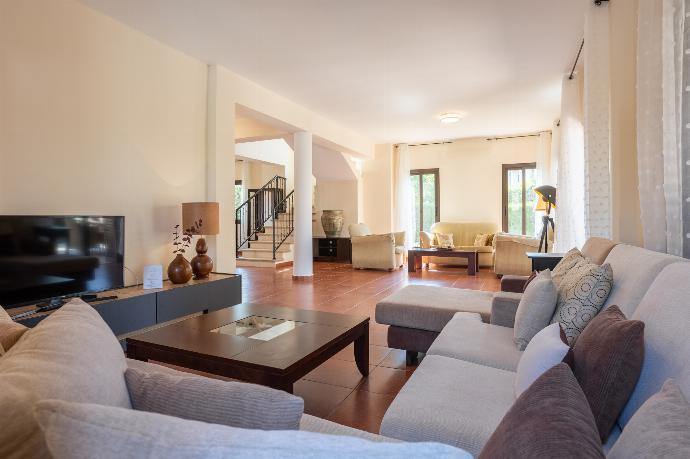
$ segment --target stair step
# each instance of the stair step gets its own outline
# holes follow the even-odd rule
[[[242,249],[240,252],[243,257],[265,259],[273,259],[273,249],[257,249],[251,248],[249,249]],[[276,255],[276,260],[288,260],[292,259],[292,251],[277,251],[275,255]]]
[[[273,244],[272,238],[268,238],[268,240],[263,240],[251,241],[249,249],[265,249],[272,250]],[[284,242],[277,250],[281,252],[285,252],[292,251],[293,242]]]
[[[292,260],[275,261],[271,259],[266,259],[247,257],[238,257],[235,264],[239,267],[262,267],[275,269],[284,267],[292,265]]]
[[[272,244],[273,238],[272,233],[257,233],[259,242],[271,242]],[[286,244],[294,244],[294,240],[293,236],[289,236],[284,242],[283,245]],[[258,241],[252,241],[252,243],[256,242]]]

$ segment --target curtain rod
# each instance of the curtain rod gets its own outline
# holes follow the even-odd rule
[[[571,80],[574,78],[574,73],[578,62],[580,57],[585,43],[584,38],[583,38],[580,46],[574,63],[569,76],[568,79]]]
[[[512,139],[519,138],[536,137],[540,136],[542,133],[551,132],[549,131],[540,131],[540,132],[529,134],[516,135],[510,136],[506,136],[496,137],[486,138],[487,141],[497,140]]]
[[[528,134],[524,134],[509,136],[488,137],[484,140],[499,140],[517,138],[534,137],[538,136],[543,133],[552,132],[549,130],[545,130],[537,132]],[[477,139],[477,137],[470,138],[464,138],[449,140],[447,141],[429,142],[413,144],[407,144],[408,147],[428,146],[433,145],[438,145],[451,144],[457,141],[473,139]],[[396,148],[405,143],[398,143],[393,145]]]

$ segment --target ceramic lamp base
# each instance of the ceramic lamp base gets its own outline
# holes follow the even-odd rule
[[[197,242],[196,247],[197,255],[191,261],[191,265],[195,280],[196,279],[202,279],[207,278],[213,269],[213,260],[206,253],[208,249],[204,238],[200,238]]]

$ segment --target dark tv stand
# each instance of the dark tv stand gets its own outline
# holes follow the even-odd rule
[[[100,314],[118,338],[124,342],[126,335],[192,314],[211,311],[242,303],[241,275],[213,273],[205,280],[193,280],[186,284],[177,285],[165,280],[162,289],[145,290],[139,285],[103,292],[91,304]],[[8,311],[15,321],[32,328],[63,304],[49,309],[40,310],[39,304],[25,306]]]

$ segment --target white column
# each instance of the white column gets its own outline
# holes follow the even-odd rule
[[[308,132],[296,132],[294,136],[294,234],[295,245],[294,249],[293,276],[304,277],[313,276],[312,217],[312,134]]]

